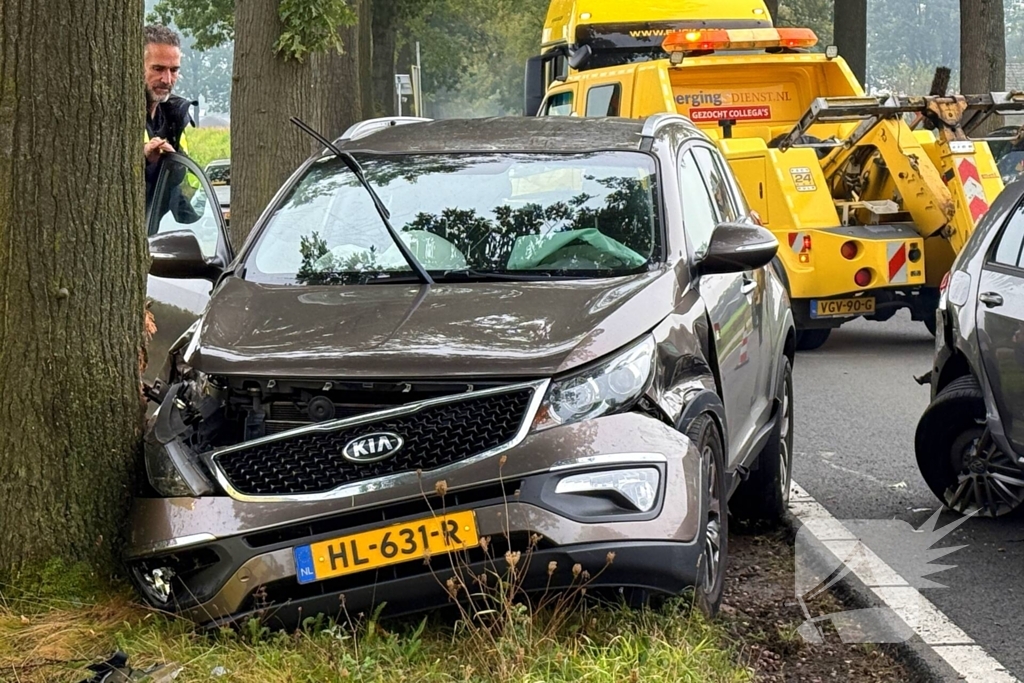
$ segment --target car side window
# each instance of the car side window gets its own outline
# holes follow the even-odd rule
[[[199,178],[187,167],[170,158],[165,158],[162,163],[166,166],[161,173],[166,174],[165,183],[161,195],[153,199],[156,205],[151,207],[152,214],[149,225],[150,235],[186,230],[194,233],[206,258],[210,258],[216,255],[220,233],[219,225],[214,206],[217,199],[208,197]]]
[[[545,115],[550,116],[571,116],[573,109],[573,95],[572,91],[564,91],[550,96],[547,103],[545,111]]]
[[[725,174],[708,148],[698,146],[693,150],[703,175],[706,181],[722,222],[734,222],[739,220],[739,210],[735,202],[733,195],[734,190],[728,181]]]
[[[589,89],[587,93],[586,110],[586,117],[618,116],[620,109],[620,96],[621,86],[616,83],[607,85],[596,86]]]
[[[996,264],[1018,268],[1024,268],[1024,255],[1021,250],[1024,246],[1024,205],[1014,211],[999,238],[998,244],[991,261]]]
[[[701,257],[706,253],[713,232],[719,220],[711,197],[702,177],[702,171],[691,151],[687,151],[679,155],[679,173],[680,195],[682,200],[685,229],[696,257]]]

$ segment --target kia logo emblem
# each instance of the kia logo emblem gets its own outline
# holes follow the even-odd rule
[[[395,454],[404,444],[404,439],[397,434],[389,432],[380,432],[359,437],[351,440],[344,446],[343,455],[349,461],[360,463],[371,463],[383,460]]]

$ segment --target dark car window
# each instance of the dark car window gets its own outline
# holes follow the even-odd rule
[[[573,111],[573,94],[571,90],[551,95],[546,105],[545,114],[549,116],[570,116]]]
[[[699,257],[705,253],[718,220],[713,203],[703,179],[701,169],[691,151],[687,151],[680,155],[679,172],[679,179],[684,218],[685,230],[695,254]]]
[[[615,84],[598,86],[590,88],[587,93],[586,116],[591,117],[618,116],[620,108],[620,84]]]
[[[1015,267],[1024,267],[1024,256],[1022,256],[1022,243],[1024,243],[1024,207],[1018,207],[1016,211],[1012,214],[999,239],[992,261],[997,264]]]
[[[732,195],[733,191],[721,168],[716,162],[711,151],[705,147],[695,147],[693,151],[700,166],[701,171],[717,208],[719,217],[722,222],[733,222],[738,220],[739,212]]]
[[[565,154],[525,153],[356,155],[369,181],[390,211],[392,224],[423,266],[432,273],[466,271],[546,277],[552,274],[585,277],[605,277],[644,272],[660,254],[661,233],[656,210],[656,166],[653,158],[645,153],[624,151]],[[246,278],[258,281],[305,284],[355,283],[411,272],[366,193],[343,163],[330,156],[313,164],[269,221],[246,259]]]

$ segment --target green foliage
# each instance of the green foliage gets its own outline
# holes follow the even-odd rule
[[[283,25],[282,31],[273,49],[282,58],[304,61],[310,54],[332,50],[342,51],[343,45],[337,29],[354,25],[358,18],[347,0],[279,0],[279,15]],[[180,28],[185,34],[194,38],[194,47],[200,51],[228,44],[234,39],[234,0],[158,0],[149,19]]]
[[[280,0],[279,15],[283,25],[282,32],[274,48],[276,53],[286,59],[291,58],[301,62],[313,53],[335,50],[342,53],[343,45],[337,29],[354,25],[357,21],[358,17],[346,0]]]
[[[189,150],[189,155],[201,168],[205,168],[206,164],[216,159],[230,158],[230,131],[225,128],[189,128],[186,133]]]
[[[173,24],[195,39],[194,48],[200,51],[227,44],[234,39],[234,0],[159,0],[147,19],[169,25]]]

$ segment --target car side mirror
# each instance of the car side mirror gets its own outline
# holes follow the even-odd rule
[[[771,263],[779,249],[779,242],[772,233],[763,227],[742,223],[724,223],[717,226],[713,233],[706,254],[698,263],[698,269],[701,274],[726,274],[758,269]]]
[[[203,279],[214,281],[222,274],[225,265],[219,257],[206,258],[194,233],[186,230],[181,230],[154,235],[149,238],[149,249],[151,257],[150,274],[157,277],[173,279]]]
[[[593,53],[592,49],[589,44],[585,44],[571,53],[568,62],[570,67],[577,70],[587,63],[590,59]]]

